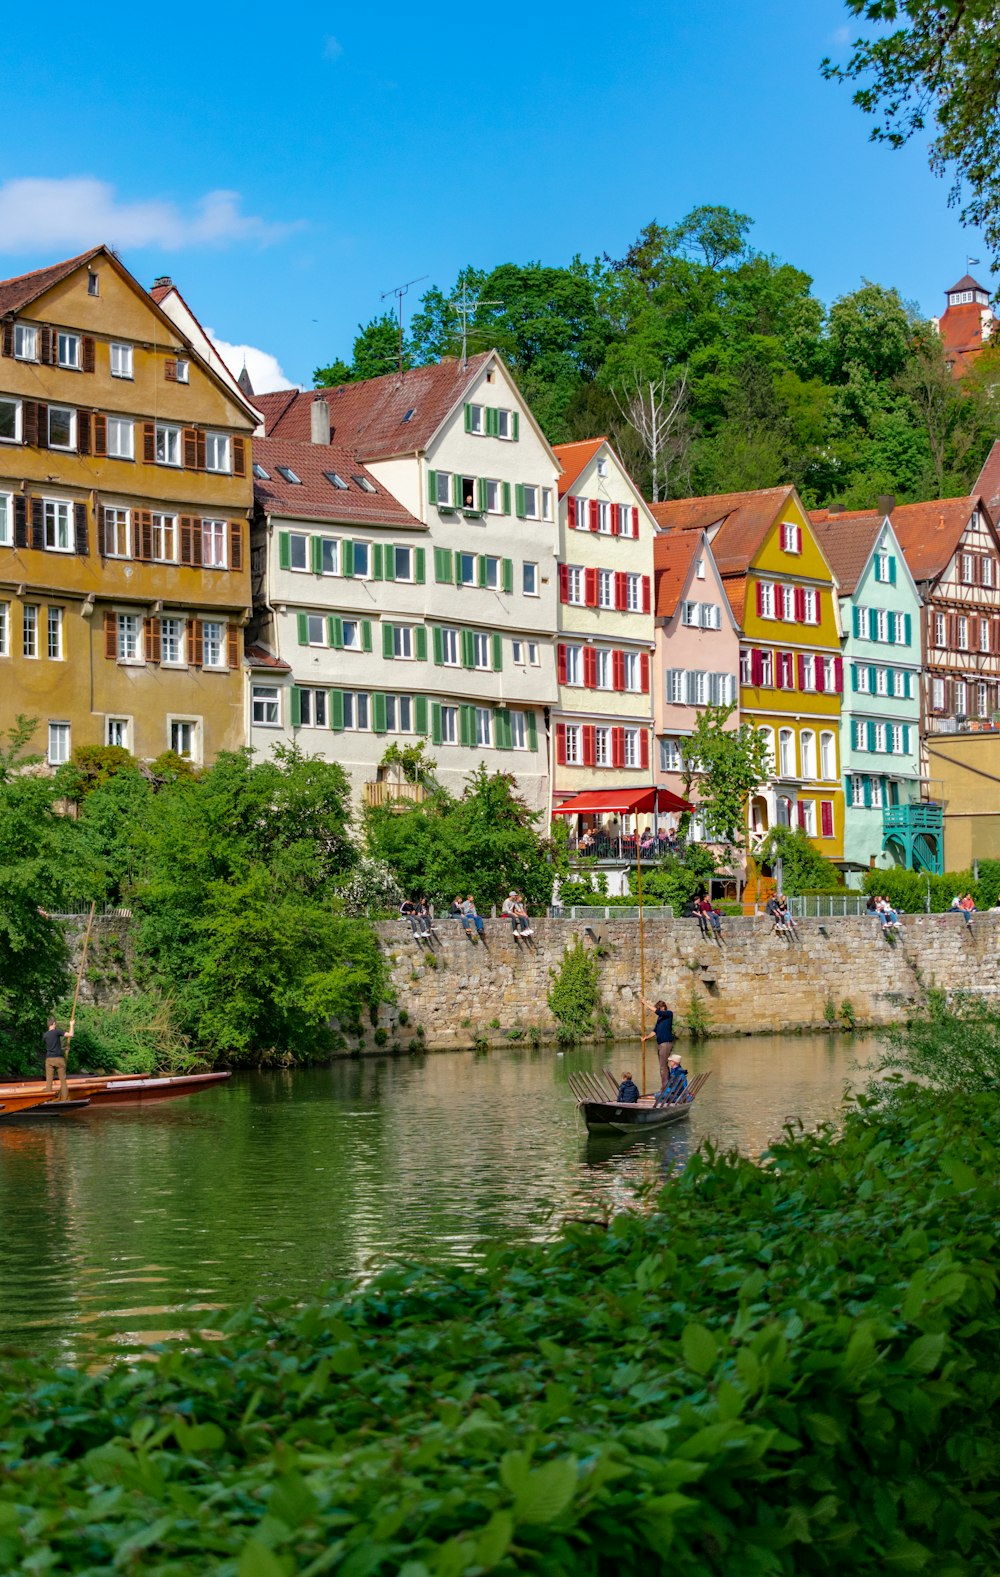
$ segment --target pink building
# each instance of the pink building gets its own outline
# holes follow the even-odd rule
[[[726,726],[738,727],[739,673],[739,637],[737,624],[706,534],[700,530],[658,534],[653,543],[655,582],[655,643],[652,690],[657,784],[683,795],[680,753],[684,739],[693,732],[699,711],[710,705],[737,704]],[[692,799],[698,801],[697,778],[692,786]]]

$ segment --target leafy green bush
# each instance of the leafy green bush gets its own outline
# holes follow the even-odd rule
[[[152,990],[125,997],[115,1008],[85,1004],[78,1007],[74,1034],[68,1064],[72,1072],[79,1068],[132,1073],[182,1073],[206,1067],[205,1061],[192,1052],[187,1039],[178,1029],[173,1002]],[[64,1005],[64,1013],[68,1018],[69,1002]]]
[[[869,871],[864,878],[863,893],[886,896],[894,908],[905,913],[924,912],[929,889],[931,912],[941,913],[948,909],[954,896],[973,889],[974,883],[971,871],[948,873],[938,876],[929,873],[893,868],[894,869]]]
[[[565,948],[559,968],[548,971],[553,984],[547,996],[548,1005],[558,1024],[558,1040],[564,1044],[571,1044],[594,1037],[595,1019],[600,1004],[599,963],[595,952],[584,947],[577,936],[571,946]]]
[[[758,860],[773,868],[780,858],[782,864],[782,889],[787,895],[798,896],[807,889],[812,890],[822,887],[835,887],[839,892],[837,867],[822,856],[801,827],[793,829],[778,826],[771,828]]]
[[[685,845],[679,855],[664,855],[653,868],[644,868],[642,872],[642,890],[644,902],[660,901],[673,907],[675,915],[680,915],[685,905],[707,890],[717,868],[715,856],[707,846],[694,843]],[[638,873],[633,869],[630,873],[630,886],[633,896],[638,894]]]
[[[882,1098],[893,1098],[900,1075],[916,1078],[941,1093],[956,1088],[979,1092],[1000,1092],[1000,1010],[980,998],[964,995],[950,996],[934,989],[928,991],[925,1009],[905,1023],[878,1032],[880,1044],[876,1059],[878,1077],[896,1081],[875,1085]]]
[[[0,1570],[86,1574],[140,1569],[151,1577],[290,1577],[294,1574],[576,1577],[825,1577],[924,1572],[939,1577],[992,1577],[1000,1565],[995,1508],[1000,1446],[1000,1320],[995,1237],[1000,1116],[994,1095],[954,1094],[947,1104],[912,1087],[893,1111],[855,1109],[834,1129],[775,1143],[767,1164],[698,1152],[655,1210],[623,1211],[607,1223],[569,1222],[553,1244],[493,1248],[473,1271],[393,1266],[356,1293],[339,1286],[305,1309],[283,1300],[235,1314],[212,1343],[196,1337],[159,1357],[97,1373],[1,1358]]]

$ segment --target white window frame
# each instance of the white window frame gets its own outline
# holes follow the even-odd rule
[[[601,609],[610,610],[614,608],[615,599],[614,594],[614,572],[610,570],[601,568],[598,572],[598,605]]]
[[[64,611],[61,606],[49,605],[47,609],[47,655],[49,660],[60,661],[64,659]]]
[[[626,726],[623,730],[623,767],[630,769],[635,769],[639,767],[641,762],[640,729]]]
[[[177,358],[176,363],[176,379],[177,383],[186,385],[189,384],[189,361],[185,358]]]
[[[232,447],[230,435],[221,433],[208,431],[204,433],[205,449],[204,469],[215,474],[232,474]]]
[[[289,570],[294,573],[308,573],[310,568],[309,561],[309,540],[307,534],[297,533],[289,533]]]
[[[160,667],[182,667],[187,665],[185,653],[186,621],[174,616],[160,617]]]
[[[53,404],[48,406],[48,431],[47,435],[49,448],[65,452],[74,452],[77,447],[77,413],[75,408]],[[65,415],[68,419],[68,440],[64,443],[56,442],[52,435],[52,427],[53,417],[58,413]]]
[[[442,744],[449,745],[454,745],[458,743],[458,707],[454,705],[442,704],[440,713]]]
[[[25,602],[22,606],[22,654],[25,659],[37,660],[39,655],[38,644],[38,621],[39,605]]]
[[[761,590],[761,606],[760,617],[772,619],[776,616],[774,610],[775,605],[774,598],[774,583],[762,580],[758,582]]]
[[[0,601],[0,657],[10,657],[10,603],[6,601]]]
[[[580,724],[567,724],[565,728],[565,756],[567,765],[578,766],[583,764],[582,741],[582,729]]]
[[[485,413],[483,405],[469,402],[469,426],[468,430],[471,435],[480,436],[485,435]]]
[[[540,490],[536,484],[524,483],[522,487],[522,495],[525,519],[540,519]]]
[[[595,654],[595,676],[596,688],[607,691],[613,689],[613,652],[607,648],[599,648]]]
[[[510,748],[517,750],[527,750],[528,746],[527,714],[522,711],[510,710],[508,714],[510,728],[511,742]]]
[[[968,620],[967,616],[959,615],[956,620],[956,645],[959,651],[967,651],[969,648],[968,637]]]
[[[816,837],[816,802],[811,799],[804,799],[799,801],[803,808],[803,819],[801,824],[807,836]]]
[[[143,620],[139,614],[118,612],[116,616],[116,661],[121,664],[136,665],[144,663],[144,651]]]
[[[412,661],[414,657],[414,641],[413,626],[408,624],[394,624],[390,626],[392,630],[393,654],[394,659],[405,661]]]
[[[44,546],[46,551],[72,554],[75,546],[75,531],[73,505],[69,500],[43,499]]]
[[[128,418],[108,415],[107,420],[107,453],[109,457],[127,460],[134,460],[134,423]]]
[[[805,587],[804,592],[804,622],[810,624],[816,624],[820,622],[819,610],[820,604],[818,591],[812,587]]]
[[[529,640],[527,643],[528,666],[540,666],[540,649],[537,641]]]
[[[414,580],[414,554],[411,546],[388,545],[388,549],[393,555],[394,580],[406,584],[412,584]],[[406,567],[404,572],[400,571],[401,554],[402,560]]]
[[[306,645],[313,648],[324,648],[328,646],[328,631],[327,620],[323,615],[306,613],[306,630],[307,638]],[[318,632],[318,639],[313,639],[314,626]]]
[[[474,718],[476,737],[476,748],[493,748],[493,714],[491,708],[476,706]]]
[[[805,729],[800,731],[799,740],[802,779],[815,780],[817,775],[816,769],[817,765],[816,757],[817,753],[816,736],[814,729]]]
[[[354,619],[343,619],[341,627],[343,644],[342,649],[346,651],[361,651],[363,647],[363,640],[362,621],[357,618]]]
[[[477,631],[473,631],[473,648],[474,668],[478,671],[490,671],[492,667],[491,646],[490,637],[488,633]]]
[[[74,370],[79,370],[81,366],[81,336],[73,331],[63,330],[56,330],[56,363],[59,367]]]
[[[202,621],[202,667],[210,670],[219,671],[228,668],[227,653],[227,633],[225,621],[216,620]]]
[[[461,650],[460,631],[453,627],[441,627],[442,665],[456,668],[461,666]]]
[[[367,691],[343,691],[344,727],[346,731],[357,732],[369,732],[371,725],[371,717],[369,696]]]
[[[946,643],[946,626],[945,615],[939,612],[934,615],[935,622],[934,631],[934,645],[939,648],[945,647]]]
[[[177,563],[177,516],[154,511],[151,516],[153,560],[159,563]]]
[[[197,765],[201,760],[201,718],[169,714],[166,719],[168,747],[183,758]],[[189,731],[190,748],[186,750],[178,749],[178,745],[185,737],[179,732],[182,730]]]
[[[785,727],[778,730],[779,776],[783,778],[796,777],[797,773],[795,734],[793,729]]]
[[[458,583],[461,586],[475,587],[476,583],[476,555],[462,550],[457,550],[457,561]]]
[[[829,730],[821,730],[819,738],[819,772],[821,781],[836,781],[837,777],[836,746],[835,734]]]
[[[111,377],[130,380],[134,380],[134,354],[132,344],[111,341],[109,347],[109,360]]]
[[[67,721],[49,721],[46,759],[50,766],[56,766],[64,764],[69,761],[71,754],[71,724]]]
[[[202,557],[202,567],[207,568],[225,569],[227,565],[228,522],[221,518],[204,517],[201,523],[202,539],[201,543]]]
[[[945,682],[942,678],[934,677],[931,682],[932,710],[939,711],[944,709],[945,701]]]
[[[511,442],[513,424],[511,420],[512,413],[508,408],[497,408],[497,436],[501,439]]]
[[[488,514],[503,514],[503,489],[501,481],[494,479],[486,479],[485,485],[486,489],[486,509]]]
[[[989,687],[987,681],[977,681],[975,686],[976,692],[976,707],[977,715],[981,720],[989,716]]]
[[[625,691],[632,693],[639,693],[641,689],[641,666],[639,653],[634,651],[624,651],[623,656],[624,682]]]
[[[325,687],[317,686],[300,687],[299,695],[300,727],[324,729],[328,727],[330,711],[329,706],[329,692]]]
[[[0,397],[0,403],[13,407],[14,415],[14,430],[12,435],[0,436],[0,443],[9,444],[18,444],[22,442],[23,427],[22,422],[22,415],[23,407],[21,399],[3,393]]]
[[[14,327],[14,357],[18,360],[32,362],[38,362],[38,330],[36,325],[16,323]]]
[[[154,440],[154,456],[156,464],[177,468],[181,467],[181,427],[166,423],[157,423],[155,427]]]
[[[553,493],[551,488],[542,487],[540,492],[541,506],[541,519],[546,522],[551,522],[553,519]]]
[[[251,702],[251,722],[253,727],[281,727],[281,691],[279,686],[263,685],[254,683],[252,687]]]
[[[953,683],[953,690],[954,710],[956,716],[968,716],[967,708],[968,704],[966,680],[956,679]]]
[[[565,666],[566,676],[565,683],[569,686],[577,687],[581,686],[583,681],[582,672],[582,646],[568,643],[565,647]]]
[[[589,530],[589,499],[581,496],[576,496],[575,523],[575,529],[580,530]]]
[[[569,566],[567,580],[567,601],[570,606],[585,606],[585,580],[583,567],[578,566]]]
[[[539,586],[539,564],[534,561],[522,561],[522,593],[526,596],[538,597],[540,593]]]
[[[104,742],[107,747],[114,747],[131,750],[132,718],[115,715],[105,715]]]
[[[626,604],[628,612],[641,612],[642,598],[642,577],[638,574],[628,573],[626,577]]]
[[[496,591],[501,590],[501,561],[499,557],[491,555],[485,555],[485,589]]]
[[[990,626],[986,616],[981,616],[979,620],[979,651],[987,654],[990,650]]]

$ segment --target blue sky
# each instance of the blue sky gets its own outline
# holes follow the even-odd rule
[[[824,53],[843,56],[852,31],[846,7],[831,0],[772,0],[761,8],[732,0],[657,0],[497,7],[384,3],[361,8],[294,0],[283,8],[228,0],[143,11],[113,0],[97,8],[63,2],[38,21],[21,6],[4,19],[5,115],[8,132],[0,159],[0,276],[12,275],[108,240],[143,283],[170,273],[202,320],[223,342],[268,353],[290,381],[309,383],[313,366],[350,351],[356,325],[381,310],[380,293],[421,274],[447,288],[461,266],[621,254],[647,220],[674,221],[698,203],[724,203],[754,217],[753,244],[809,271],[826,302],[869,279],[896,286],[929,315],[943,309],[943,290],[964,272],[966,255],[989,255],[948,206],[948,182],[930,176],[922,146],[895,153],[868,143],[869,126],[844,88],[825,82],[817,70]],[[258,387],[275,386],[278,371],[250,356]]]

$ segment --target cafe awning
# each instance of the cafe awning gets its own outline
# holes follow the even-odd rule
[[[653,786],[643,788],[582,791],[552,809],[555,815],[593,814],[598,813],[625,815],[653,812],[687,812],[695,810],[693,805],[665,788]]]

